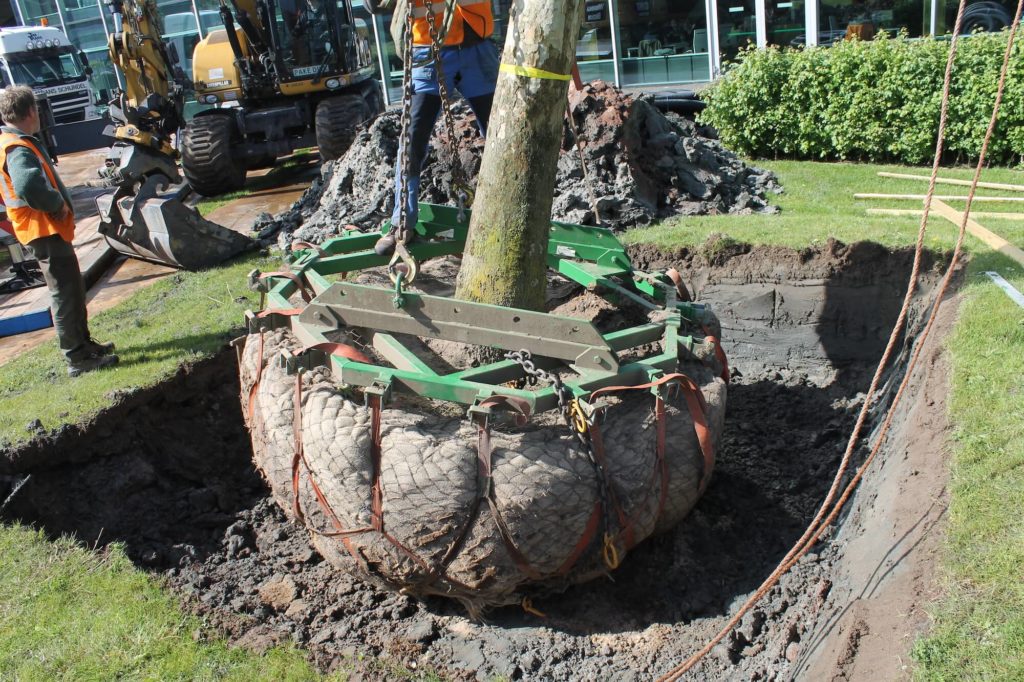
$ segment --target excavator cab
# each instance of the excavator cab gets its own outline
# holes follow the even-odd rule
[[[358,28],[348,0],[222,0],[220,13],[224,29],[213,31],[196,46],[193,57],[193,81],[198,102],[215,106],[196,115],[183,132],[182,165],[186,180],[201,194],[211,196],[241,189],[248,170],[272,165],[276,159],[302,148],[317,146],[324,160],[338,158],[349,148],[359,124],[383,110],[383,99],[370,49],[368,30]]]

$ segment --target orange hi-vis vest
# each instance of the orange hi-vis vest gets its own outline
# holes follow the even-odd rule
[[[465,36],[465,23],[469,25],[473,32],[483,38],[489,38],[493,32],[494,23],[491,0],[447,0],[454,4],[452,21],[444,41],[444,45],[458,45],[463,43]],[[427,15],[428,9],[433,12],[435,24],[438,31],[443,31],[446,0],[436,0],[432,2],[425,0],[413,0],[412,7],[414,20],[413,25],[413,45],[429,45],[431,40]]]
[[[13,182],[7,169],[7,157],[9,149],[19,146],[28,148],[37,156],[52,188],[57,192],[59,186],[49,163],[46,158],[35,144],[15,134],[4,133],[0,135],[0,194],[5,205],[8,218],[13,226],[15,236],[21,244],[27,245],[34,240],[56,234],[69,243],[73,241],[75,230],[75,221],[69,205],[67,214],[63,220],[57,220],[50,216],[47,212],[32,208],[15,193]]]

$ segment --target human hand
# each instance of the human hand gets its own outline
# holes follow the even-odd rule
[[[60,209],[49,213],[50,217],[57,221],[65,221],[70,214],[70,212],[67,205],[63,203]]]

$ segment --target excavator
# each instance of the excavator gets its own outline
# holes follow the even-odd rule
[[[101,219],[100,231],[115,249],[126,255],[186,269],[207,268],[253,246],[251,239],[204,219],[184,202],[193,190],[208,196],[242,188],[247,170],[272,164],[277,157],[319,143],[322,158],[336,158],[350,146],[358,124],[383,110],[383,96],[375,79],[366,34],[356,30],[349,3],[314,0],[293,12],[281,12],[288,0],[259,0],[257,7],[231,0],[234,14],[222,0],[221,15],[225,28],[211,31],[193,52],[194,73],[203,75],[193,84],[182,72],[175,46],[162,40],[162,19],[154,0],[106,0],[114,23],[107,50],[126,83],[109,105],[111,124],[104,133],[115,139],[99,172],[102,182],[117,189],[96,199]],[[184,103],[187,90],[193,86],[199,103],[221,105],[199,113],[185,126]]]
[[[384,102],[370,48],[369,30],[355,21],[350,0],[221,0],[220,15],[224,29],[212,32],[196,45],[193,58],[193,79],[197,102],[219,106],[198,113],[183,130],[182,165],[186,179],[201,194],[210,196],[241,189],[248,169],[272,166],[275,160],[300,148],[317,146],[324,161],[341,157],[353,141],[357,127],[383,110]]]
[[[185,80],[173,48],[169,49],[162,39],[162,21],[154,0],[109,0],[114,29],[108,40],[109,55],[125,81],[125,89],[116,92],[107,112],[111,121],[104,132],[115,139],[99,172],[103,183],[116,189],[95,199],[101,220],[98,230],[113,248],[125,255],[189,270],[208,268],[255,245],[251,239],[207,220],[185,202],[192,190],[179,173],[175,136],[183,123]]]

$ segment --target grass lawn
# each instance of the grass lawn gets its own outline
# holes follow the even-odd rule
[[[915,647],[916,674],[925,679],[1024,679],[1024,409],[1024,312],[979,273],[996,268],[1019,289],[1024,289],[1024,270],[968,237],[968,245],[975,257],[969,273],[961,319],[951,341],[954,369],[951,415],[955,429],[949,538],[943,560],[944,600],[936,606],[933,631]],[[116,547],[101,556],[65,541],[52,542],[26,528],[0,525],[0,679],[108,679],[116,677],[164,679],[300,679],[313,676],[300,652],[281,648],[262,656],[225,648],[224,643],[192,637],[201,624],[183,614],[151,578],[134,568]],[[149,386],[172,374],[179,365],[216,354],[238,330],[243,309],[256,306],[256,296],[244,288],[245,275],[253,266],[267,270],[276,264],[252,256],[204,273],[184,273],[147,289],[91,321],[96,337],[117,342],[123,361],[119,368],[67,380],[53,341],[5,365],[0,373],[0,443],[17,443],[27,438],[28,404],[47,429],[87,420],[121,392]],[[877,170],[907,171],[901,167],[768,161],[761,164],[776,171],[788,191],[774,200],[784,209],[777,216],[723,216],[691,218],[631,232],[626,241],[651,241],[668,248],[700,245],[712,231],[750,242],[803,246],[835,237],[846,242],[869,238],[890,246],[912,244],[917,232],[917,217],[865,216],[866,207],[915,208],[913,202],[853,201],[853,192],[924,193],[927,184],[877,178]],[[927,245],[937,247],[952,246],[954,226],[935,216]],[[1016,244],[1024,244],[1024,222],[980,221]],[[1022,171],[987,171],[984,180],[1024,184]],[[1011,204],[983,204],[976,210],[1024,211]],[[969,168],[942,172],[947,177],[970,178]],[[940,194],[964,194],[964,189],[948,186]]]

